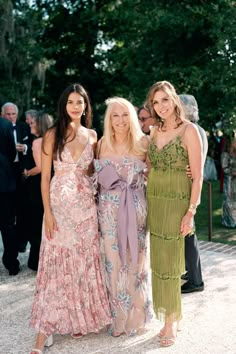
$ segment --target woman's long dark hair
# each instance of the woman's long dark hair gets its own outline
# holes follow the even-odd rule
[[[92,113],[90,101],[87,92],[80,84],[76,83],[67,87],[61,95],[58,102],[58,117],[54,125],[55,133],[55,138],[53,152],[53,157],[56,161],[57,157],[57,152],[61,161],[61,154],[67,141],[68,135],[68,129],[70,122],[71,124],[71,119],[66,110],[66,107],[69,95],[72,93],[77,93],[81,95],[84,99],[86,105],[85,110],[81,118],[81,125],[85,126],[86,128],[90,128],[92,123]]]

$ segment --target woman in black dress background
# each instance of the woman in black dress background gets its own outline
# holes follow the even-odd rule
[[[38,268],[39,251],[40,249],[42,228],[43,210],[43,206],[41,194],[41,160],[42,138],[44,134],[53,124],[53,120],[51,116],[47,113],[39,112],[38,116],[33,118],[30,124],[31,130],[31,134],[35,136],[32,146],[32,152],[35,166],[29,170],[24,169],[24,176],[26,179],[26,191],[27,205],[26,209],[27,221],[27,230],[26,230],[29,242],[31,243],[30,252],[28,262],[28,267],[36,272]]]

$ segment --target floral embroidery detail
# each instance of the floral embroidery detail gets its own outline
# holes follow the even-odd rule
[[[77,190],[80,192],[82,192],[84,189],[83,185],[81,183],[77,185]]]
[[[129,310],[131,306],[131,297],[127,292],[123,291],[122,291],[117,294],[117,300],[112,301],[117,305],[117,303],[121,306],[122,306],[127,310]]]
[[[118,251],[119,249],[119,248],[118,244],[114,244],[113,243],[112,248],[114,251]]]
[[[94,199],[92,181],[85,173],[93,159],[93,150],[91,145],[87,144],[79,160],[75,164],[67,148],[62,153],[62,160],[54,161],[55,174],[52,179],[50,186],[50,199],[52,211],[57,222],[58,228],[52,240],[47,240],[43,227],[39,266],[37,277],[37,283],[30,324],[36,331],[49,335],[56,332],[61,334],[98,332],[103,327],[111,323],[110,311],[102,266],[100,262],[100,252],[98,236],[97,210]]]
[[[149,157],[153,168],[156,169],[160,169],[164,171],[166,171],[169,169],[178,167],[178,161],[180,162],[179,164],[181,171],[183,168],[182,166],[185,161],[187,166],[188,162],[188,157],[187,152],[182,145],[181,137],[177,135],[177,137],[167,144],[160,150],[159,150],[155,144],[154,139],[152,139],[149,148]]]
[[[148,275],[147,272],[143,271],[142,273],[136,274],[135,287],[136,290],[145,289],[148,279]]]
[[[104,245],[106,261],[106,280],[111,311],[113,320],[108,333],[118,332],[122,329],[129,335],[134,335],[137,331],[137,326],[143,327],[146,321],[150,319],[149,313],[151,308],[145,305],[149,300],[147,255],[146,253],[147,247],[146,221],[147,209],[146,203],[143,171],[147,165],[136,158],[128,157],[119,157],[108,160],[96,160],[95,166],[96,174],[99,174],[108,164],[112,165],[120,178],[118,187],[106,190],[101,185],[99,186],[100,194],[98,209],[99,224],[101,235]],[[119,246],[117,226],[118,214],[121,192],[122,187],[131,189],[137,221],[138,255],[138,265],[135,267],[127,256],[127,264],[122,265],[119,253]]]
[[[106,264],[106,270],[108,274],[111,274],[113,269],[112,263],[110,261],[106,260],[105,266]]]

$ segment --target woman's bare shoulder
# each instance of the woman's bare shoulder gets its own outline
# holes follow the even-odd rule
[[[38,149],[36,148],[41,148],[42,144],[42,137],[36,139],[34,139],[32,145],[33,149],[35,148]]]
[[[184,132],[188,132],[188,133],[192,132],[196,131],[194,132],[198,131],[197,126],[193,123],[189,121],[184,121],[183,126],[183,128],[182,128]]]
[[[94,140],[93,141],[93,142],[97,142],[97,134],[95,130],[93,129],[88,129],[88,131],[90,139]]]
[[[56,128],[54,127],[50,128],[49,128],[44,135],[43,139],[49,141],[54,141],[55,139],[56,132]]]
[[[198,139],[199,141],[200,139],[200,135],[197,127],[194,123],[188,122],[186,122],[185,125],[185,127],[183,127],[184,132],[182,136],[182,138],[186,145],[194,145]]]

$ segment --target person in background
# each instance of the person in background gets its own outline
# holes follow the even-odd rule
[[[236,228],[236,144],[235,131],[231,134],[225,136],[225,140],[224,149],[221,156],[221,163],[224,174],[223,199],[222,208],[222,223],[225,227],[232,228]]]
[[[69,334],[74,338],[79,338],[87,333],[98,332],[103,327],[111,323],[110,310],[100,260],[100,254],[98,234],[98,224],[93,182],[89,174],[93,162],[94,152],[97,140],[96,132],[89,128],[91,124],[91,108],[88,95],[84,88],[79,84],[72,84],[66,88],[59,99],[58,108],[58,117],[54,126],[46,132],[43,139],[41,169],[41,187],[44,210],[44,218],[42,230],[42,237],[36,287],[31,317],[30,324],[38,333],[34,348],[30,354],[36,354],[42,352],[45,345],[52,345],[52,333]],[[54,175],[51,179],[52,162],[54,166]]]
[[[204,290],[204,285],[202,277],[201,265],[199,248],[197,236],[195,230],[194,234],[187,235],[185,238],[185,259],[187,272],[181,278],[188,281],[181,286],[181,293],[189,293]],[[179,95],[184,109],[186,119],[195,124],[199,132],[201,139],[202,143],[203,155],[203,165],[206,159],[208,149],[208,145],[207,136],[205,130],[198,124],[199,120],[199,114],[198,105],[196,100],[194,96],[185,94]]]
[[[30,169],[34,164],[31,147],[32,145],[32,137],[31,137],[29,125],[25,123],[18,120],[18,107],[14,103],[8,102],[2,106],[1,115],[12,123],[12,126],[17,153],[13,164],[13,168],[16,180],[15,207],[14,214],[16,218],[16,233],[18,248],[19,252],[25,252],[27,243],[27,235],[26,237],[27,224],[24,223],[25,218],[23,214],[25,200],[24,179],[22,176],[22,174],[25,168]]]
[[[36,110],[27,110],[25,113],[25,121],[30,127],[32,120],[32,119],[37,118],[38,114],[38,111]]]
[[[148,135],[149,133],[150,135],[150,126],[154,126],[156,123],[156,119],[151,116],[151,113],[147,107],[141,106],[143,107],[138,108],[137,115],[138,113],[138,118],[140,126],[144,134]]]
[[[26,180],[25,183],[26,198],[28,199],[26,206],[25,215],[27,218],[27,229],[28,239],[31,245],[29,254],[28,265],[29,268],[37,272],[38,267],[39,253],[41,241],[42,226],[43,214],[43,206],[41,192],[41,164],[42,142],[43,137],[46,132],[53,124],[53,118],[47,113],[40,112],[31,119],[30,128],[31,126],[31,134],[35,136],[32,145],[33,156],[35,164],[35,166],[28,170],[25,168],[23,174]]]
[[[20,269],[20,264],[17,258],[18,254],[15,229],[14,225],[15,221],[14,214],[14,196],[16,187],[16,183],[12,165],[16,155],[16,150],[14,138],[12,130],[12,124],[4,118],[0,117],[0,229],[3,242],[3,255],[2,260],[5,267],[9,271],[9,275],[17,275]]]
[[[184,244],[184,238],[194,231],[194,218],[200,198],[203,176],[203,164],[201,139],[197,127],[192,123],[185,119],[181,102],[172,84],[166,81],[161,81],[154,84],[150,89],[147,95],[146,106],[150,107],[151,115],[157,119],[157,124],[151,131],[150,137],[149,154],[151,169],[148,176],[147,187],[148,215],[148,224],[150,231],[150,249],[152,276],[153,305],[157,318],[164,321],[164,326],[159,334],[161,346],[166,347],[174,344],[176,336],[175,324],[182,319],[181,298],[181,276],[185,269]],[[186,175],[186,165],[190,165],[192,176],[192,180]]]
[[[149,299],[148,278],[147,251],[146,214],[147,213],[144,182],[144,174],[146,167],[145,161],[149,140],[142,132],[139,125],[135,109],[131,103],[124,98],[114,97],[106,101],[107,107],[104,122],[104,135],[98,143],[97,156],[95,163],[95,170],[97,178],[99,195],[98,208],[98,215],[101,234],[101,241],[104,247],[104,260],[106,271],[106,280],[112,317],[112,324],[108,331],[112,336],[117,337],[124,333],[128,335],[133,335],[144,326],[151,316],[151,304]]]

